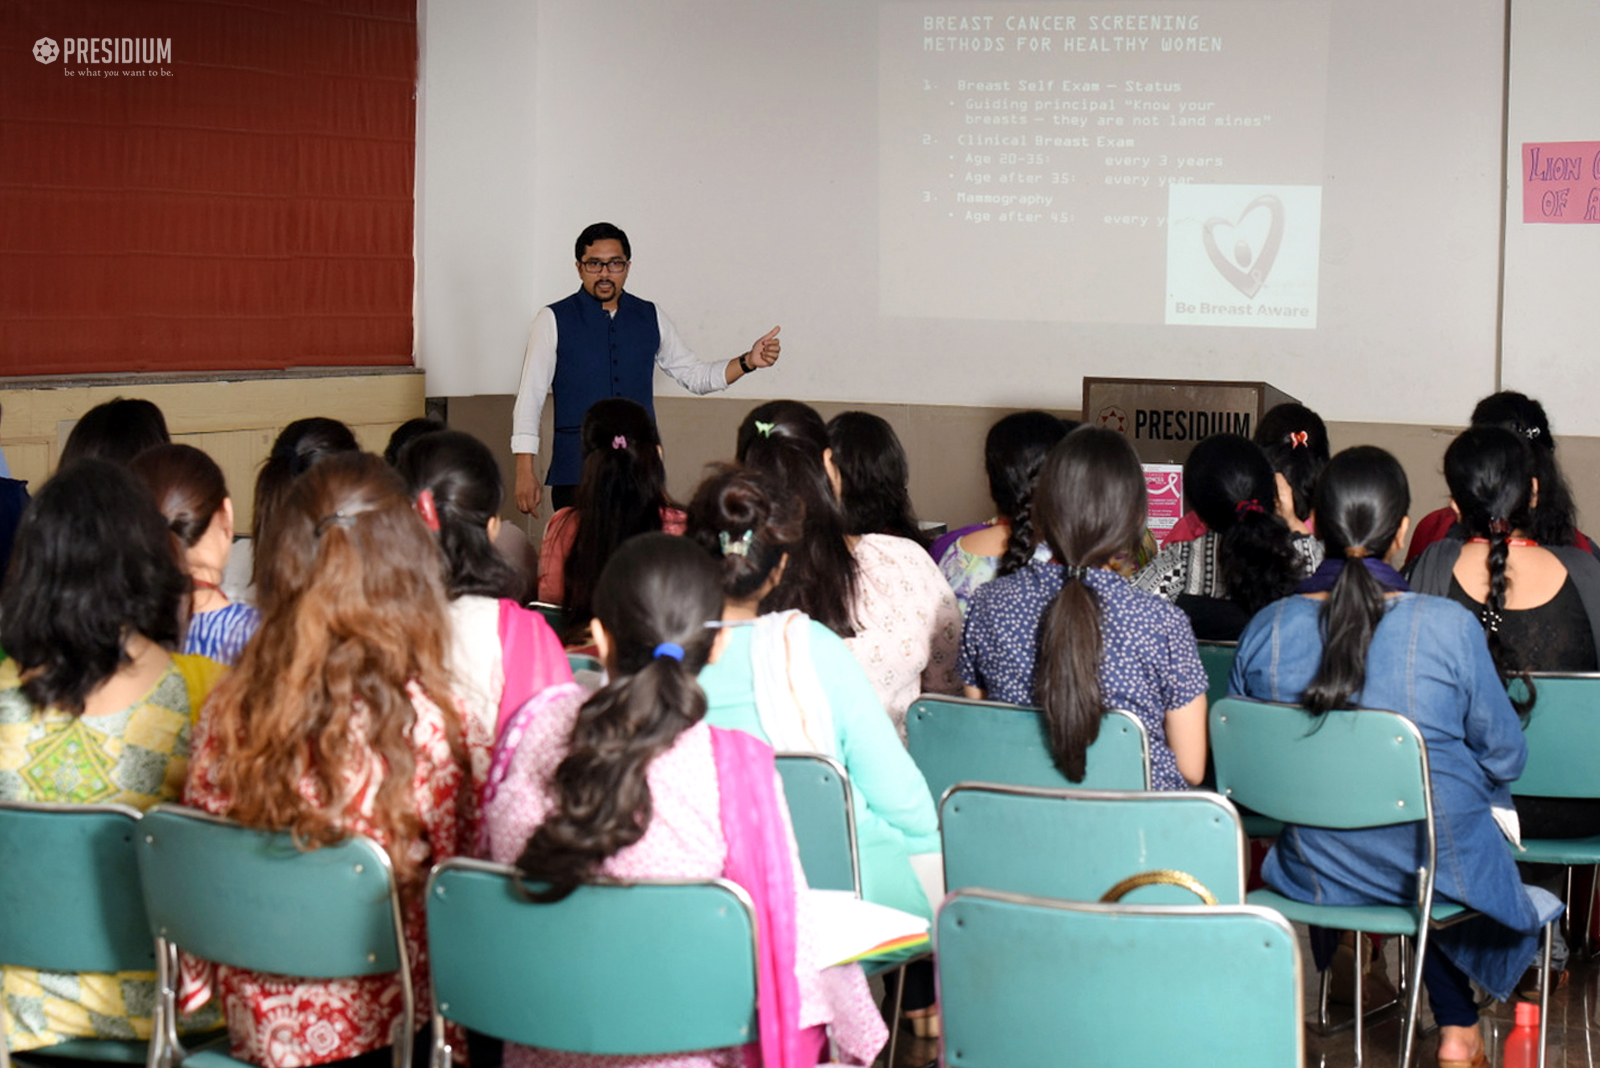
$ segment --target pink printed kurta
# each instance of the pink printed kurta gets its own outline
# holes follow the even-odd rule
[[[962,688],[956,671],[961,639],[961,612],[951,586],[925,549],[908,539],[871,533],[859,538],[853,551],[858,567],[858,589],[853,611],[856,634],[846,642],[865,672],[904,742],[906,710],[921,692],[959,694]]]
[[[183,1006],[200,1005],[213,995],[220,997],[228,1029],[232,1056],[269,1068],[300,1068],[355,1056],[393,1045],[405,1026],[414,1032],[431,1018],[431,1004],[423,899],[419,891],[402,897],[402,910],[416,1004],[414,1020],[402,1020],[401,984],[397,974],[319,981],[276,976],[211,964],[184,955],[180,996]],[[412,792],[423,835],[407,847],[410,858],[420,869],[465,851],[469,842],[470,782],[451,754],[442,711],[413,686],[415,769]],[[213,814],[228,815],[231,802],[216,784],[216,749],[210,731],[211,717],[203,713],[184,800],[185,804]],[[346,781],[351,802],[344,825],[349,833],[366,835],[387,848],[384,834],[372,823],[372,805],[384,770],[380,759],[370,752],[360,771]],[[314,786],[303,782],[302,794],[313,799]]]
[[[602,866],[603,874],[621,879],[722,877],[729,849],[720,824],[720,795],[710,727],[702,721],[682,733],[672,748],[653,759],[647,771],[652,803],[652,819],[642,839],[608,859]],[[552,699],[520,732],[510,732],[505,742],[514,747],[505,779],[492,790],[484,811],[492,860],[514,864],[532,833],[550,813],[554,801],[548,790],[557,766],[566,754],[573,724],[586,695],[578,686],[548,692]],[[869,1063],[886,1039],[886,1032],[859,965],[818,968],[808,898],[791,830],[784,819],[797,890],[796,923],[798,938],[796,970],[801,996],[801,1028],[826,1024],[846,1063]],[[507,1044],[506,1068],[745,1068],[742,1049],[737,1047],[658,1057],[580,1055]]]

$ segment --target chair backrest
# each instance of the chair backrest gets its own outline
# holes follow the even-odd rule
[[[1042,715],[1038,710],[995,702],[924,695],[911,704],[907,717],[908,747],[936,800],[957,782],[973,781],[1037,787],[1137,790],[1149,789],[1149,742],[1143,726],[1135,715],[1122,711],[1107,712],[1097,739],[1087,752],[1085,780],[1072,784],[1057,767],[1052,756]]]
[[[1303,1063],[1299,949],[1289,923],[1272,910],[1245,905],[1149,905],[1077,903],[967,889],[949,896],[938,914],[936,950],[946,1065],[952,1068],[1005,1068],[1045,1064],[1089,1068],[1194,1063],[1242,1068],[1282,1068]],[[1129,1011],[1131,997],[1148,1010]]]
[[[410,991],[399,906],[388,856],[374,842],[361,836],[305,852],[297,848],[289,834],[258,831],[178,806],[160,805],[147,812],[140,824],[137,848],[145,905],[156,936],[205,960],[257,971],[307,978],[334,978],[397,972]]]
[[[0,963],[56,971],[150,971],[156,967],[155,945],[140,893],[134,841],[141,813],[123,805],[88,805],[0,801]]]
[[[1210,708],[1209,733],[1218,791],[1235,803],[1287,823],[1343,830],[1427,820],[1432,834],[1431,796],[1426,747],[1414,723],[1397,713],[1374,710],[1335,710],[1318,719],[1300,707],[1230,698]]]
[[[584,885],[556,904],[534,904],[517,893],[511,868],[455,858],[436,867],[428,883],[427,904],[430,962],[436,1009],[436,1035],[439,1015],[496,1038],[544,1048],[589,1054],[647,1055],[731,1046],[756,1041],[755,930],[753,907],[744,890],[725,880]]]
[[[1596,798],[1595,754],[1600,752],[1600,675],[1535,675],[1536,701],[1525,726],[1524,737],[1529,753],[1521,777],[1510,785],[1513,794],[1545,797]]]
[[[570,670],[575,674],[586,671],[598,674],[603,671],[603,666],[597,657],[585,654],[568,652],[567,656]]]
[[[963,783],[949,791],[940,808],[946,888],[950,890],[973,888],[1079,901],[1097,901],[1109,888],[1128,876],[1154,869],[1173,869],[1193,875],[1222,903],[1244,904],[1246,884],[1246,841],[1236,809],[1219,795],[1203,792],[1125,792],[1039,789]],[[1182,888],[1157,885],[1138,890],[1133,900],[1143,903],[1191,904],[1196,898]]]
[[[851,787],[847,773],[838,761],[822,754],[802,753],[779,753],[776,758],[807,883],[811,888],[861,892],[857,838]]]
[[[1200,661],[1207,675],[1209,684],[1207,693],[1208,705],[1213,705],[1228,696],[1230,675],[1237,652],[1237,642],[1202,641],[1197,643]]]
[[[562,633],[564,624],[564,613],[561,606],[553,603],[537,601],[533,601],[528,604],[529,609],[539,612],[549,626],[555,631],[558,636]]]

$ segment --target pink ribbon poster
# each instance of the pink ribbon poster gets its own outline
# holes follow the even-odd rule
[[[1522,151],[1524,223],[1600,223],[1600,141],[1578,142],[1524,143]]]
[[[1182,465],[1146,463],[1142,465],[1145,477],[1148,497],[1148,528],[1157,535],[1158,540],[1175,525],[1183,513],[1182,504]]]

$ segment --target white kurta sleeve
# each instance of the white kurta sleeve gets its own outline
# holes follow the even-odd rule
[[[552,383],[556,365],[557,327],[554,313],[549,306],[540,308],[533,321],[525,355],[513,411],[513,422],[510,446],[513,454],[538,454],[540,446],[540,424],[543,408]]]
[[[657,314],[660,342],[655,361],[665,372],[689,392],[700,395],[722,390],[727,387],[726,373],[727,361],[704,362],[697,358],[684,343],[670,320],[657,306]]]

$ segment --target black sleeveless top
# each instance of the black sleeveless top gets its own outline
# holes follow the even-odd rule
[[[1499,632],[1504,647],[1514,652],[1519,667],[1529,671],[1591,672],[1599,670],[1593,632],[1577,588],[1569,574],[1553,599],[1532,609],[1502,610]],[[1452,575],[1448,596],[1480,617],[1484,603],[1473,600]]]

